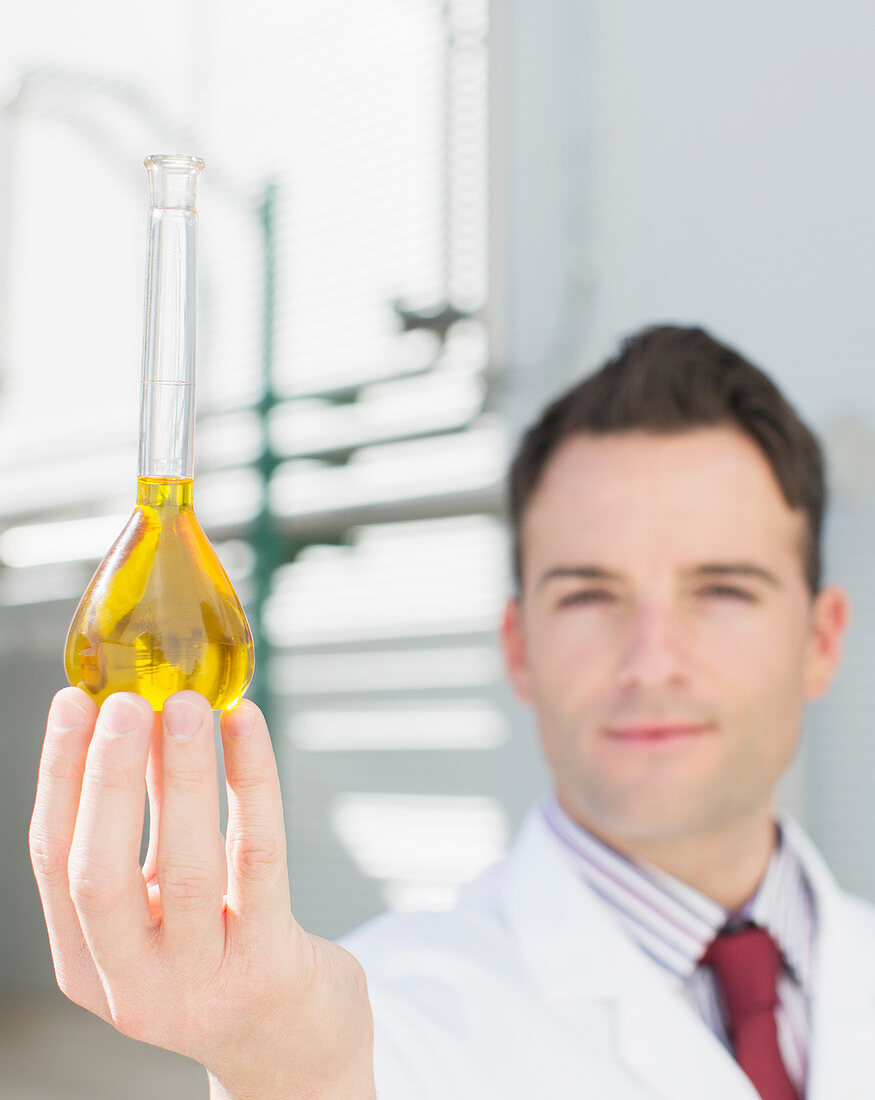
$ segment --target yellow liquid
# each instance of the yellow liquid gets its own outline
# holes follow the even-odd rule
[[[233,706],[241,699],[254,671],[254,650],[251,632],[238,597],[192,510],[192,479],[139,478],[135,511],[95,572],[74,615],[66,640],[64,662],[68,682],[90,693],[98,704],[117,691],[133,691],[145,697],[158,712],[168,696],[186,688],[202,693],[216,711]]]

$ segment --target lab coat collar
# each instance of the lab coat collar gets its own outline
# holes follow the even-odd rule
[[[503,896],[506,918],[531,978],[549,1001],[611,998],[620,995],[622,983],[613,950],[593,950],[593,943],[607,943],[616,948],[617,928],[608,908],[579,878],[551,835],[536,803],[528,812],[502,870]]]
[[[786,814],[781,816],[782,826],[801,857],[815,894],[817,930],[812,986],[812,1042],[810,1054],[807,1097],[811,1100],[831,1100],[838,1095],[853,1100],[863,1100],[875,1094],[875,1044],[871,1041],[875,1027],[875,910],[870,904],[843,891],[811,841],[796,821]]]
[[[531,808],[502,869],[499,901],[519,954],[542,998],[563,1016],[582,1020],[597,1000],[613,1011],[621,1054],[629,1068],[667,1100],[756,1100],[756,1091],[722,1043],[711,1033],[683,992],[681,983],[641,951],[621,928],[608,905],[586,886],[554,841],[537,805]],[[803,830],[789,815],[781,814],[781,826],[799,854],[814,891],[818,928],[813,980],[814,1014],[807,1097],[819,1100],[870,1095],[875,1079],[875,1044],[870,1043],[875,1024],[875,924],[860,902],[844,894]],[[835,1082],[858,1082],[862,1092],[836,1093]]]

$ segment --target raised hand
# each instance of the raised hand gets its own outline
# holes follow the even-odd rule
[[[238,1100],[368,1099],[374,1096],[372,1058],[373,1026],[364,972],[355,958],[337,945],[305,932],[291,914],[281,793],[270,738],[261,711],[247,700],[221,717],[229,812],[226,842],[220,834],[218,776],[211,713],[206,699],[192,691],[177,692],[156,715],[143,697],[130,693],[113,694],[99,708],[84,691],[67,687],[55,695],[48,720],[30,836],[31,857],[42,900],[58,984],[66,996],[131,1037],[181,1053],[202,1063],[209,1072],[213,1096]],[[149,851],[144,868],[139,863],[147,784],[151,808]]]

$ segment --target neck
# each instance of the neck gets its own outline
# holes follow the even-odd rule
[[[777,830],[771,805],[767,803],[744,817],[710,827],[673,834],[636,837],[625,836],[592,819],[590,815],[570,806],[561,793],[557,795],[559,802],[566,814],[602,842],[632,861],[650,863],[731,911],[740,908],[754,893],[762,880],[777,841]]]

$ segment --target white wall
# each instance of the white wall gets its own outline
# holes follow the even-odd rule
[[[590,2],[586,49],[593,63],[589,84],[592,127],[587,156],[593,195],[590,216],[594,295],[590,315],[579,317],[582,355],[590,363],[611,349],[618,335],[647,321],[667,318],[700,323],[746,352],[783,384],[802,411],[821,429],[844,411],[875,416],[875,386],[868,381],[873,329],[869,307],[875,287],[871,242],[875,224],[875,151],[869,140],[875,81],[871,44],[875,36],[875,7],[857,0],[803,4],[782,0],[712,5],[683,0],[646,4],[622,0]]]

